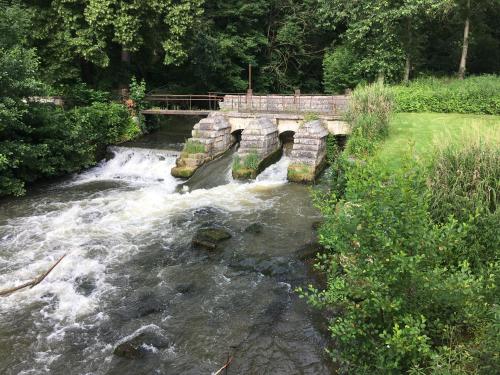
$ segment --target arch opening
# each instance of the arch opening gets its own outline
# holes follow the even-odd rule
[[[242,135],[243,129],[238,129],[232,132],[231,133],[233,145],[235,143],[240,143]]]
[[[290,130],[289,131],[285,131],[279,134],[279,139],[281,147],[282,147],[283,153],[286,156],[290,156],[293,147],[294,139],[295,132]]]

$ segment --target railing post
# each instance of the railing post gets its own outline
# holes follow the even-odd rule
[[[294,104],[297,112],[300,112],[300,89],[295,89],[294,94]],[[298,107],[297,105],[298,102]]]
[[[248,104],[250,101],[250,111],[252,111],[253,105],[253,91],[250,87],[247,91],[246,97],[247,107],[248,110]]]

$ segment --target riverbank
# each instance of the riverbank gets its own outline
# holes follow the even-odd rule
[[[318,236],[325,250],[317,258],[317,266],[328,281],[324,289],[311,286],[298,290],[314,306],[326,312],[339,312],[328,324],[334,342],[329,349],[332,359],[339,365],[340,373],[486,374],[499,372],[498,304],[500,265],[498,258],[500,246],[500,142],[498,117],[431,114],[396,114],[390,121],[391,93],[378,84],[354,91],[353,105],[348,114],[354,130],[343,153],[337,153],[326,189],[315,193],[314,198],[325,219]],[[415,145],[413,153],[407,145],[412,139]]]

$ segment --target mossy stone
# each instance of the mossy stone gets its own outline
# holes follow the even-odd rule
[[[176,167],[172,168],[171,172],[172,176],[179,178],[187,179],[193,175],[196,169],[191,167],[183,166],[185,167]]]
[[[215,250],[219,242],[226,240],[232,237],[230,233],[226,230],[221,228],[203,228],[198,230],[192,240],[193,246],[210,250]]]

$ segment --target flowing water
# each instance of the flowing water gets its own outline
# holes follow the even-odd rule
[[[287,157],[269,167],[253,182],[242,183],[233,181],[230,175],[231,153],[219,159],[186,185],[168,173],[175,162],[176,151],[159,150],[157,143],[150,149],[133,146],[111,148],[114,157],[92,169],[66,180],[43,186],[25,197],[0,203],[0,289],[11,287],[27,281],[44,272],[63,254],[68,254],[41,284],[0,299],[0,374],[210,374],[223,365],[229,352],[234,358],[228,374],[326,374],[331,372],[324,353],[325,338],[318,330],[318,318],[292,290],[309,282],[306,266],[298,259],[297,250],[313,238],[311,224],[318,218],[304,186],[286,183]],[[214,225],[228,230],[233,237],[220,244],[215,252],[191,248],[191,238],[198,228]],[[155,344],[145,345],[146,356],[135,360],[120,358],[112,353],[116,346],[144,332],[155,338]],[[254,223],[262,224],[261,234],[244,230]]]

